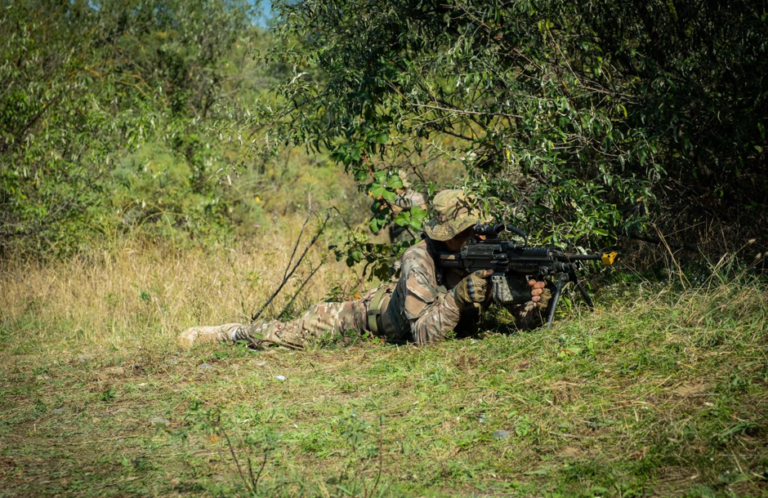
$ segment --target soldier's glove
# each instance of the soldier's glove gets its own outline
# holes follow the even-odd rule
[[[454,296],[459,309],[463,312],[465,308],[469,308],[476,309],[481,307],[479,306],[490,298],[491,285],[489,285],[488,278],[493,274],[493,270],[479,270],[465,277],[454,289]]]

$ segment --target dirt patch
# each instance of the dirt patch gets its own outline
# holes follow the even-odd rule
[[[566,381],[557,381],[548,386],[548,390],[550,390],[552,394],[552,402],[557,405],[561,405],[569,403],[578,397],[580,384]]]
[[[474,370],[478,365],[478,359],[473,355],[461,355],[454,360],[454,366],[463,372],[470,372]]]
[[[575,447],[571,446],[567,446],[558,452],[558,456],[565,458],[574,458],[578,457],[582,455],[582,451]]]

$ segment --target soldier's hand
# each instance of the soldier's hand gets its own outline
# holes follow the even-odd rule
[[[551,298],[551,292],[546,286],[546,281],[531,279],[527,282],[531,289],[531,301],[536,304],[540,308],[546,308]]]
[[[455,299],[461,311],[465,306],[477,303],[482,303],[488,300],[491,295],[491,285],[488,280],[493,273],[493,270],[479,270],[465,277],[455,288]]]

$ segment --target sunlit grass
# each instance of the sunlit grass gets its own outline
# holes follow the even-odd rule
[[[261,306],[281,282],[301,225],[297,217],[285,230],[266,231],[234,247],[200,245],[179,249],[172,245],[157,245],[130,238],[115,240],[98,250],[88,251],[68,260],[44,263],[11,261],[3,262],[0,301],[4,327],[11,330],[16,346],[26,352],[42,353],[69,350],[148,346],[172,340],[185,328],[196,325],[244,321]],[[318,242],[283,292],[266,312],[266,317],[279,313],[311,269],[322,263],[322,267],[297,298],[293,307],[300,310],[309,303],[324,300],[332,287],[339,286],[348,292],[353,291],[359,280],[354,272],[328,254],[326,237]],[[309,226],[299,249],[299,255],[316,228]]]
[[[307,351],[272,350],[257,352],[234,346],[205,347],[183,352],[174,343],[177,333],[188,326],[242,320],[279,283],[300,222],[294,229],[235,248],[173,250],[126,240],[68,261],[41,265],[8,264],[4,267],[0,345],[0,494],[156,495],[363,496],[763,496],[768,490],[768,314],[765,288],[750,279],[682,291],[668,285],[626,283],[603,287],[595,314],[575,306],[550,329],[502,334],[495,331],[509,329],[505,314],[488,324],[488,334],[422,348],[388,345],[368,338],[349,347],[314,348]],[[328,261],[297,306],[322,299],[335,281],[352,290],[357,278],[344,267]],[[290,292],[270,312],[278,313]]]

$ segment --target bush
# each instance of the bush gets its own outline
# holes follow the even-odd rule
[[[251,23],[251,6],[242,0],[130,2],[12,2],[4,4],[0,28],[4,35],[0,43],[0,80],[4,82],[0,101],[0,252],[23,251],[39,254],[72,252],[86,239],[134,224],[161,223],[193,231],[222,221],[229,213],[222,186],[231,165],[222,161],[222,142],[230,142],[244,122],[238,102],[223,95],[228,86],[236,86],[239,74],[226,61],[238,45],[252,47],[258,32]],[[232,162],[232,170],[244,165]]]
[[[406,167],[421,172],[442,157],[466,166],[465,186],[505,201],[498,211],[554,243],[605,244],[622,235],[657,236],[653,223],[683,242],[705,242],[713,252],[732,248],[732,241],[765,236],[767,189],[765,119],[768,109],[763,76],[768,68],[768,27],[761,2],[741,0],[692,5],[657,1],[622,3],[589,0],[492,2],[461,0],[455,2],[386,0],[275,3],[280,13],[277,29],[284,43],[277,45],[270,56],[295,69],[278,90],[288,104],[281,131],[284,139],[333,152],[333,156],[368,190],[379,188],[377,172]],[[726,237],[709,237],[722,228]]]

